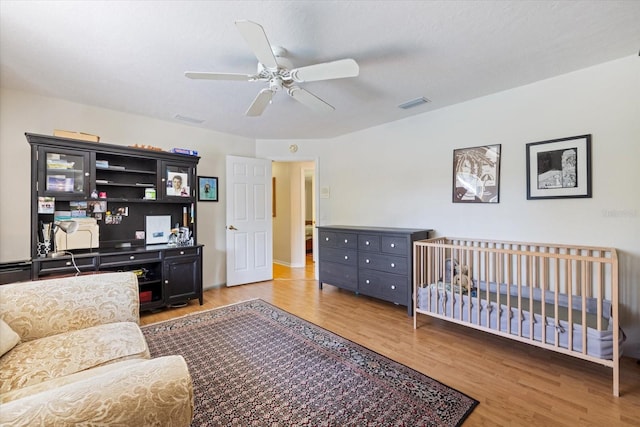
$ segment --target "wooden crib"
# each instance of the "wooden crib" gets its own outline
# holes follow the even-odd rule
[[[417,328],[417,314],[424,314],[610,367],[613,371],[613,394],[619,397],[619,364],[622,335],[619,328],[618,307],[618,263],[616,249],[610,248],[441,237],[414,242],[414,328]]]

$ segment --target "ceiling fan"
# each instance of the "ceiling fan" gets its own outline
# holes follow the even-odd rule
[[[268,88],[263,88],[258,94],[246,112],[246,116],[260,116],[271,101],[274,94],[285,89],[287,94],[302,104],[314,110],[322,112],[333,111],[334,107],[310,92],[297,85],[299,83],[359,76],[359,67],[354,59],[346,59],[295,68],[288,59],[284,57],[286,49],[279,47],[272,47],[262,26],[254,22],[246,20],[238,20],[235,24],[258,60],[257,74],[245,74],[187,71],[184,76],[193,79],[251,81],[261,81],[268,82]]]

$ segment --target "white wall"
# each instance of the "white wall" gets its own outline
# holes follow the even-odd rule
[[[318,188],[330,187],[330,199],[320,199],[318,225],[339,224],[433,228],[437,235],[618,247],[620,262],[620,301],[621,323],[629,338],[624,353],[640,357],[640,201],[638,194],[640,147],[640,58],[633,56],[381,126],[330,140],[257,141],[256,156],[270,158],[287,155],[289,145],[295,143],[299,146],[298,157],[318,157]],[[525,143],[592,133],[592,155],[593,197],[588,199],[526,200]],[[488,144],[502,144],[500,190],[500,204],[452,204],[452,161],[454,149]]]
[[[0,262],[18,261],[30,258],[30,147],[23,133],[28,132],[51,135],[55,128],[85,132],[100,135],[103,142],[123,145],[146,144],[168,149],[174,147],[191,148],[199,151],[201,159],[198,166],[198,175],[219,177],[219,187],[224,189],[225,175],[225,154],[253,157],[255,153],[255,144],[253,140],[165,121],[77,104],[58,99],[48,98],[2,89],[0,93],[0,202]],[[226,283],[225,198],[222,193],[219,202],[198,202],[198,242],[204,244],[203,271],[205,288]]]

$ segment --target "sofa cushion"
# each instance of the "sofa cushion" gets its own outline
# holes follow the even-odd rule
[[[6,353],[14,347],[20,342],[20,337],[4,320],[0,319],[0,357]]]
[[[150,359],[127,359],[72,374],[42,382],[0,394],[0,405],[29,396],[34,394],[56,389],[60,387],[80,381],[82,381],[96,377],[106,373],[112,373],[124,367],[134,364],[138,364]]]
[[[112,369],[107,371],[103,370],[74,382],[49,390],[38,392],[3,404],[0,413],[0,425],[13,427],[52,426],[189,426],[192,420],[194,404],[192,383],[187,364],[181,356],[166,356],[130,364],[111,364]]]
[[[18,344],[13,350],[0,358],[0,393],[6,392],[79,372],[99,366],[133,358],[150,358],[149,350],[143,335],[137,324],[132,322],[120,322],[101,325],[51,336]]]

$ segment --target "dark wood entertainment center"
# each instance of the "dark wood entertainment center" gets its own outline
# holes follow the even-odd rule
[[[133,271],[138,277],[141,299],[140,310],[152,310],[167,306],[182,304],[196,297],[203,305],[202,266],[202,245],[197,244],[196,199],[196,169],[200,157],[153,150],[26,133],[27,140],[31,146],[32,171],[31,216],[31,279],[38,279],[80,272]],[[52,224],[67,220],[84,221],[86,217],[97,224],[97,236],[88,229],[80,248],[67,248],[56,257],[42,253],[42,224]],[[193,239],[191,243],[156,242],[148,236],[147,223],[157,217],[172,230],[176,225],[189,232]],[[159,236],[156,240],[164,240],[168,230],[161,226],[151,237]],[[181,182],[181,190],[172,191],[171,182],[177,175]],[[64,236],[68,239],[79,232]]]

